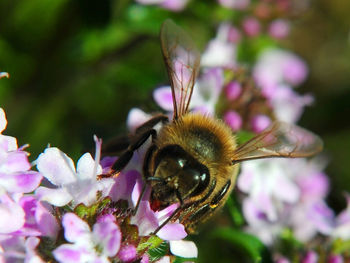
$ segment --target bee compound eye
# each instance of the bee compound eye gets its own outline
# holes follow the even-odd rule
[[[179,158],[178,161],[178,165],[182,168],[184,168],[186,164],[186,160],[181,158]]]
[[[191,192],[191,196],[195,196],[201,194],[207,187],[209,183],[210,179],[210,177],[208,169],[205,167],[201,168],[203,169],[193,170],[192,176],[193,184],[194,188],[195,187],[192,193]]]

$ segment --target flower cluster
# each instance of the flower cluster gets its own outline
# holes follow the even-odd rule
[[[241,167],[241,172],[238,178],[237,185],[239,192],[238,197],[242,204],[242,212],[246,222],[245,231],[255,235],[274,251],[276,262],[290,262],[288,258],[283,256],[284,251],[279,250],[279,242],[287,236],[290,240],[295,240],[300,244],[305,244],[304,249],[296,248],[296,253],[301,262],[342,262],[349,259],[346,243],[350,238],[349,233],[349,212],[350,200],[347,196],[348,205],[346,209],[337,216],[325,201],[329,188],[328,178],[324,171],[327,162],[324,157],[316,157],[310,160],[304,159],[258,160],[250,162],[244,162]],[[308,73],[308,68],[303,60],[289,51],[278,48],[266,48],[261,51],[253,64],[248,67],[236,59],[236,51],[242,42],[239,32],[228,23],[224,23],[219,26],[217,36],[210,41],[202,57],[201,66],[201,73],[195,85],[190,107],[192,111],[197,111],[222,118],[238,135],[242,132],[259,133],[269,126],[273,121],[278,120],[295,124],[300,119],[305,107],[311,105],[314,99],[310,94],[301,95],[295,89],[304,82]],[[155,90],[153,94],[154,99],[161,108],[167,111],[172,111],[172,100],[170,87],[162,87]],[[321,243],[327,240],[329,246],[325,247]]]
[[[58,262],[125,262],[170,262],[172,255],[190,258],[197,257],[197,248],[193,242],[183,240],[187,235],[183,225],[177,222],[169,222],[154,235],[153,233],[176,209],[177,203],[159,211],[152,211],[148,195],[141,196],[143,181],[139,171],[141,163],[137,154],[126,169],[116,177],[98,179],[98,175],[107,174],[116,158],[112,157],[106,157],[100,161],[101,141],[95,137],[96,147],[95,159],[87,152],[78,160],[76,168],[71,158],[55,147],[47,147],[31,165],[28,160],[28,154],[25,150],[26,146],[18,148],[16,138],[0,134],[0,154],[1,158],[0,169],[0,262],[42,262],[54,260]],[[4,111],[0,108],[0,128],[1,132],[6,128],[7,122]],[[157,256],[150,256],[150,252],[155,249],[163,252]],[[137,211],[135,208],[139,198],[142,198]],[[36,166],[37,171],[32,170],[32,165]]]

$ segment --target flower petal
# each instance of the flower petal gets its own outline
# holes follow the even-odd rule
[[[85,179],[92,180],[96,180],[96,175],[95,173],[94,175],[94,170],[95,162],[90,153],[86,153],[78,160],[77,165],[77,176],[79,180],[83,180]],[[102,169],[100,165],[99,164],[96,172],[98,173],[96,174],[101,174],[102,173]]]
[[[153,95],[153,97],[155,101],[160,107],[166,111],[173,111],[173,101],[171,87],[169,86],[162,86],[164,87],[160,87],[154,90]]]
[[[72,197],[66,188],[61,188],[53,189],[45,187],[39,187],[35,192],[36,197],[37,195],[38,200],[45,201],[55,206],[61,207],[69,203],[72,199]]]
[[[25,221],[25,213],[20,205],[14,202],[8,195],[4,194],[0,197],[0,233],[3,234],[10,233],[18,230],[24,225]]]
[[[187,235],[187,234],[183,225],[179,223],[170,223],[168,224],[167,224],[158,231],[157,236],[164,240],[180,240],[186,237]]]
[[[84,261],[84,256],[85,258],[88,253],[85,249],[76,245],[68,244],[64,244],[56,248],[53,252],[53,254],[55,258],[58,262],[67,263],[87,262],[89,261]]]
[[[108,217],[105,216],[103,221],[97,222],[93,227],[93,233],[98,243],[103,244],[103,254],[107,255],[108,257],[112,257],[116,255],[118,252],[120,248],[122,235],[118,225],[114,222],[114,218]]]
[[[135,258],[136,260],[137,252],[136,247],[133,245],[126,245],[121,248],[118,254],[118,258],[123,262],[134,262]]]
[[[196,258],[198,255],[198,250],[194,242],[190,241],[180,240],[176,241],[170,241],[170,249],[171,253],[177,256],[183,257],[186,258]]]
[[[0,110],[0,133],[4,131],[5,130],[7,125],[7,121],[5,113],[3,109],[1,107]]]
[[[41,174],[34,171],[28,171],[24,172],[17,172],[14,174],[1,174],[0,172],[0,185],[6,188],[7,191],[13,193],[28,193],[34,191],[39,185],[42,179],[42,178]]]
[[[53,215],[41,202],[37,202],[37,207],[35,213],[35,217],[38,227],[41,232],[43,236],[47,236],[52,238],[55,239],[58,233],[59,227],[55,217]]]
[[[152,116],[148,114],[137,108],[134,108],[130,110],[130,111],[127,118],[127,124],[129,131],[134,132],[136,129],[137,128],[145,122],[149,120]]]
[[[130,223],[138,226],[139,234],[141,236],[145,236],[149,234],[153,231],[158,227],[158,221],[156,217],[154,212],[151,210],[150,205],[148,201],[141,201],[138,209],[136,215],[132,217]]]
[[[134,170],[132,170],[125,172],[121,172],[117,178],[115,178],[115,183],[112,188],[109,194],[113,201],[117,201],[121,199],[124,200],[128,200],[130,207],[132,204],[132,195],[135,184],[138,179],[141,179],[141,175],[138,171]],[[134,196],[133,199],[137,198]],[[133,194],[136,195],[138,194],[136,193]]]
[[[75,167],[73,162],[71,158],[69,158],[66,154],[55,147],[50,148],[46,148],[44,152],[40,154],[37,160],[37,167],[44,177],[45,177],[53,184],[59,186],[61,185],[75,182],[77,180],[75,172]]]
[[[29,155],[25,152],[20,150],[16,150],[8,153],[6,158],[6,162],[1,165],[0,168],[0,172],[7,173],[12,173],[20,171],[26,171],[30,169],[31,167],[27,157]]]
[[[169,256],[165,256],[155,262],[156,263],[170,263],[170,257]]]
[[[90,230],[89,225],[75,214],[73,213],[68,213],[63,216],[62,223],[65,232],[64,234],[67,241],[72,242],[77,242],[84,239],[88,236],[90,235]]]
[[[36,248],[38,245],[40,241],[40,239],[35,237],[30,237],[25,241],[26,253],[24,262],[27,263],[44,263],[44,261],[38,256],[36,252]]]

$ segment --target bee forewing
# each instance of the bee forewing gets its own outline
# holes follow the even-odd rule
[[[295,125],[282,122],[275,122],[268,128],[261,133],[237,148],[233,155],[232,162],[235,163],[247,160],[275,157],[287,157],[291,158],[300,157],[309,157],[321,151],[323,147],[322,141],[318,136],[307,130]]]
[[[200,60],[200,54],[192,40],[187,33],[180,28],[175,23],[168,19],[163,23],[160,34],[161,44],[162,51],[167,69],[168,74],[170,81],[172,92],[174,112],[174,120],[186,113],[188,109],[196,78],[199,70]]]

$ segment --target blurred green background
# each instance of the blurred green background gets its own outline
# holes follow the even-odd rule
[[[151,93],[156,86],[167,83],[167,77],[160,51],[158,35],[161,22],[170,17],[196,37],[195,41],[202,51],[208,41],[215,36],[217,26],[225,19],[233,19],[239,12],[222,8],[213,0],[192,0],[184,11],[176,13],[153,6],[142,6],[133,1],[93,0],[36,0],[26,1],[16,0],[8,1],[0,1],[0,71],[8,71],[12,78],[0,80],[0,104],[5,110],[9,123],[5,133],[17,137],[20,145],[29,143],[32,161],[49,144],[58,147],[76,160],[83,150],[93,147],[93,134],[106,139],[126,131],[125,124],[128,111],[133,107],[139,107],[149,112],[158,110],[152,99]],[[293,50],[306,60],[310,68],[309,78],[298,90],[302,93],[312,92],[316,98],[315,105],[306,109],[300,124],[320,134],[325,142],[325,153],[329,159],[327,171],[331,181],[331,191],[328,201],[337,212],[346,205],[342,193],[350,188],[350,0],[319,0],[310,2],[310,7],[293,19],[291,35],[279,44],[283,47]]]

